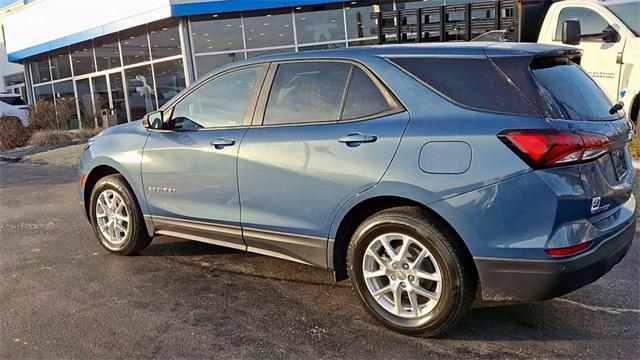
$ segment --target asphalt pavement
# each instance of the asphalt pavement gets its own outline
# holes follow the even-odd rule
[[[0,358],[204,358],[419,358],[577,358],[640,359],[640,268],[638,238],[625,259],[600,280],[562,298],[540,303],[471,310],[456,327],[441,337],[432,339],[399,335],[380,326],[362,309],[347,282],[333,284],[331,272],[299,264],[210,245],[160,236],[140,256],[126,257],[111,255],[101,248],[79,206],[75,169],[14,163],[0,165]]]

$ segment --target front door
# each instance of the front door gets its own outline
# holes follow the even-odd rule
[[[624,47],[624,37],[616,42],[605,42],[601,39],[596,37],[588,37],[582,39],[580,43],[577,47],[583,50],[583,53],[580,65],[601,88],[612,102],[617,102],[619,97],[619,87],[621,64],[620,60]],[[586,7],[577,7],[569,6],[562,9],[559,14],[555,38],[553,43],[563,45],[561,39],[562,24],[565,20],[576,19],[580,21],[581,29],[581,34],[597,34],[602,32],[606,28],[611,25],[615,29],[619,29],[619,26],[610,23],[598,13],[594,10]]]
[[[371,188],[381,179],[393,156],[409,117],[395,100],[368,71],[350,62],[314,62],[286,63],[279,64],[269,92],[265,84],[260,104],[265,104],[262,125],[250,128],[241,144],[239,158],[239,185],[243,232],[248,250],[325,267],[329,228],[334,216],[342,204],[357,194]]]
[[[161,234],[175,235],[227,246],[245,249],[240,228],[240,210],[237,179],[237,155],[240,143],[247,130],[253,110],[258,88],[264,74],[263,67],[255,66],[237,70],[221,75],[201,84],[166,110],[166,117],[170,117],[166,124],[166,130],[151,131],[144,149],[142,164],[142,173],[145,195],[154,224]]]

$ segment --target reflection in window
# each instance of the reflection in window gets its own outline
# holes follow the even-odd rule
[[[53,101],[53,92],[52,87],[49,83],[49,85],[35,86],[34,89],[34,93],[36,101]]]
[[[212,55],[208,55],[196,56],[195,60],[197,72],[197,77],[199,78],[205,75],[209,72],[223,65],[233,62],[245,59],[245,56],[243,52],[236,53],[231,53]]]
[[[180,36],[178,28],[178,20],[173,18],[168,19],[149,24],[149,38],[151,46],[151,51],[153,59],[157,59],[181,54]]]
[[[294,43],[293,33],[292,16],[291,11],[271,11],[267,12],[252,13],[244,16],[244,21],[246,45],[247,48],[256,48],[278,46],[289,45]]]
[[[294,52],[296,50],[292,47],[287,47],[289,48],[284,48],[267,50],[257,51],[253,51],[247,52],[247,58],[251,58],[260,56],[277,54],[284,53]]]
[[[147,113],[155,110],[156,106],[154,84],[150,65],[147,65],[125,70],[125,76],[127,84],[127,94],[129,101],[130,112],[132,121],[140,119]]]
[[[342,6],[311,6],[313,7],[296,8],[295,15],[297,40],[298,44],[343,40],[345,39],[344,20],[344,16]]]
[[[347,33],[348,39],[357,39],[371,37],[375,37],[375,35],[372,31],[376,27],[375,20],[371,18],[371,15],[374,11],[374,2],[356,3],[352,3],[345,6]]]
[[[158,106],[160,107],[186,87],[183,64],[181,59],[160,62],[153,65],[154,69],[156,89],[158,102]]]
[[[57,120],[59,125],[62,129],[79,129],[74,89],[72,80],[54,83],[54,88]]]
[[[562,10],[559,16],[556,31],[555,40],[562,40],[562,27],[565,20],[580,20],[581,34],[596,34],[600,33],[609,25],[607,21],[594,11],[590,9],[582,7],[567,7]],[[585,41],[602,41],[595,38],[586,38]]]
[[[74,76],[76,76],[90,73],[95,72],[94,56],[93,51],[93,46],[91,41],[87,41],[73,46],[71,47],[72,67],[73,65]]]
[[[147,29],[146,24],[132,29],[121,32],[119,36],[121,43],[121,47],[124,65],[129,65],[150,60],[149,48],[148,47]]]
[[[99,71],[115,68],[121,66],[120,53],[117,34],[113,34],[111,35],[105,36],[94,40],[95,53],[98,72]]]
[[[77,94],[78,102],[80,110],[80,116],[83,128],[95,128],[94,109],[92,104],[90,84],[89,79],[81,79],[75,81],[76,85]]]
[[[113,108],[116,112],[118,124],[122,124],[127,122],[127,112],[125,96],[122,77],[122,73],[120,72],[109,74],[109,79],[111,91],[112,98]]]
[[[25,79],[23,71],[18,73],[16,73],[4,76],[4,80],[5,86],[10,86],[17,85],[25,83]]]
[[[340,42],[338,43],[333,43],[317,45],[301,46],[299,47],[299,51],[307,51],[315,50],[334,49],[346,47],[344,42]]]
[[[214,79],[199,88],[177,104],[172,115],[172,121],[175,128],[189,129],[241,126],[243,122],[248,105],[254,90],[256,81],[261,71],[261,67],[252,67],[231,72]]]
[[[192,40],[194,51],[197,53],[233,50],[241,50],[244,48],[242,36],[242,23],[240,17],[231,17],[223,15],[214,14],[212,15],[193,17],[191,19]]]
[[[51,69],[53,80],[57,80],[72,77],[71,68],[69,54],[69,48],[65,48],[54,51],[50,53],[50,57]]]
[[[37,84],[37,83],[46,82],[51,80],[49,65],[49,58],[45,55],[34,59],[31,62],[31,67],[33,82]]]
[[[321,62],[317,63],[305,62],[279,65],[273,83],[264,117],[264,124],[283,124],[328,121],[336,121],[340,118],[341,103],[351,65],[344,63]]]
[[[95,108],[95,113],[98,118],[98,123],[104,127],[108,126],[108,124],[103,124],[102,113],[103,110],[108,110],[110,106],[109,105],[109,96],[108,92],[106,76],[105,75],[101,75],[92,78],[93,97]]]
[[[348,90],[348,94],[346,98],[343,112],[342,119],[354,119],[369,116],[383,112],[390,109],[390,105],[371,78],[360,69],[355,67]]]

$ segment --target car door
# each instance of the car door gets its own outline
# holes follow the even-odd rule
[[[254,118],[254,125],[248,131],[241,145],[238,160],[240,202],[242,210],[243,235],[249,250],[320,266],[327,267],[326,254],[330,224],[339,207],[355,195],[372,187],[380,180],[391,161],[409,117],[400,104],[370,71],[359,65],[348,62],[330,61],[304,61],[272,64]]]
[[[577,47],[583,50],[583,55],[581,59],[580,65],[596,82],[605,92],[612,102],[618,101],[619,93],[620,70],[622,65],[620,60],[624,47],[624,38],[621,37],[617,42],[604,42],[601,38],[595,37],[587,37],[582,39]],[[597,34],[602,32],[606,28],[610,26],[619,31],[620,27],[618,24],[611,24],[600,14],[593,9],[585,7],[575,6],[568,6],[561,9],[558,18],[553,44],[562,45],[562,25],[565,20],[576,19],[580,21],[581,29],[581,34]]]
[[[151,131],[144,149],[142,163],[142,174],[147,202],[154,225],[159,233],[180,236],[227,246],[245,249],[240,230],[240,210],[237,179],[237,155],[240,143],[249,126],[266,67],[253,66],[226,72],[202,83],[165,111],[165,130]]]

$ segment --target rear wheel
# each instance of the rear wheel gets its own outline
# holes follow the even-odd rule
[[[418,207],[399,207],[383,211],[372,216],[363,222],[353,235],[348,254],[348,270],[355,291],[367,310],[378,320],[391,329],[404,333],[434,336],[448,329],[455,324],[471,304],[475,295],[476,281],[475,271],[456,237]]]
[[[132,255],[138,253],[148,246],[152,239],[148,234],[145,227],[143,217],[132,191],[121,175],[110,175],[99,180],[94,187],[92,193],[90,207],[91,222],[95,232],[102,246],[112,252],[124,255]]]

